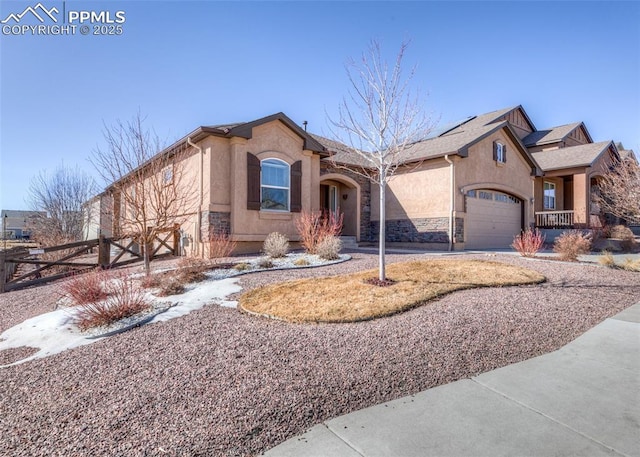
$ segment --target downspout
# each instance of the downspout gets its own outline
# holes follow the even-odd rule
[[[191,138],[187,136],[187,144],[192,147],[196,148],[199,152],[200,157],[199,172],[199,198],[197,218],[196,222],[197,234],[197,240],[195,240],[196,246],[196,255],[200,255],[201,234],[201,221],[202,213],[201,215],[203,200],[203,151],[201,147],[192,142]]]
[[[455,198],[455,183],[454,162],[449,159],[449,155],[445,154],[444,158],[446,162],[450,164],[450,179],[451,185],[450,200],[449,223],[449,245],[448,250],[453,251],[454,224]]]

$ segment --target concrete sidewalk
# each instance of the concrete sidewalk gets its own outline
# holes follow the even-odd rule
[[[493,371],[339,417],[325,422],[265,453],[267,457],[338,456],[350,457],[395,456],[640,456],[640,303],[598,325],[558,351]]]

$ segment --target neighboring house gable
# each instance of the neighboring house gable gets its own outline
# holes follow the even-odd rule
[[[528,147],[531,152],[536,152],[546,150],[562,148],[584,144],[594,143],[584,123],[580,122],[575,123],[554,127],[550,129],[537,131],[533,132],[523,139],[523,143]]]
[[[42,211],[7,210],[2,210],[0,213],[0,217],[2,225],[2,238],[14,239],[29,238],[31,234],[30,227],[34,218],[47,218],[47,213]]]

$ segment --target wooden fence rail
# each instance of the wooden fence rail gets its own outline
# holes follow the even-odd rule
[[[148,249],[150,253],[150,260],[172,255],[179,255],[179,233],[177,228],[169,228],[161,231],[148,246],[141,246],[133,239],[118,239],[102,237],[97,239],[75,242],[62,245],[36,249],[20,248],[4,251],[0,255],[0,293],[41,284],[100,267],[106,269],[141,261],[144,257],[144,249]],[[19,265],[32,265],[36,268],[19,274]],[[60,266],[64,271],[43,276],[43,272],[50,272]],[[62,257],[53,259],[51,253],[62,251]],[[112,249],[119,252],[111,259]],[[97,247],[97,257],[91,252]],[[122,258],[128,254],[130,258]]]

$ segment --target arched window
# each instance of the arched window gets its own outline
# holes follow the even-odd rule
[[[290,207],[290,166],[285,162],[278,159],[266,159],[261,162],[261,209],[266,210],[285,211],[289,211]]]

